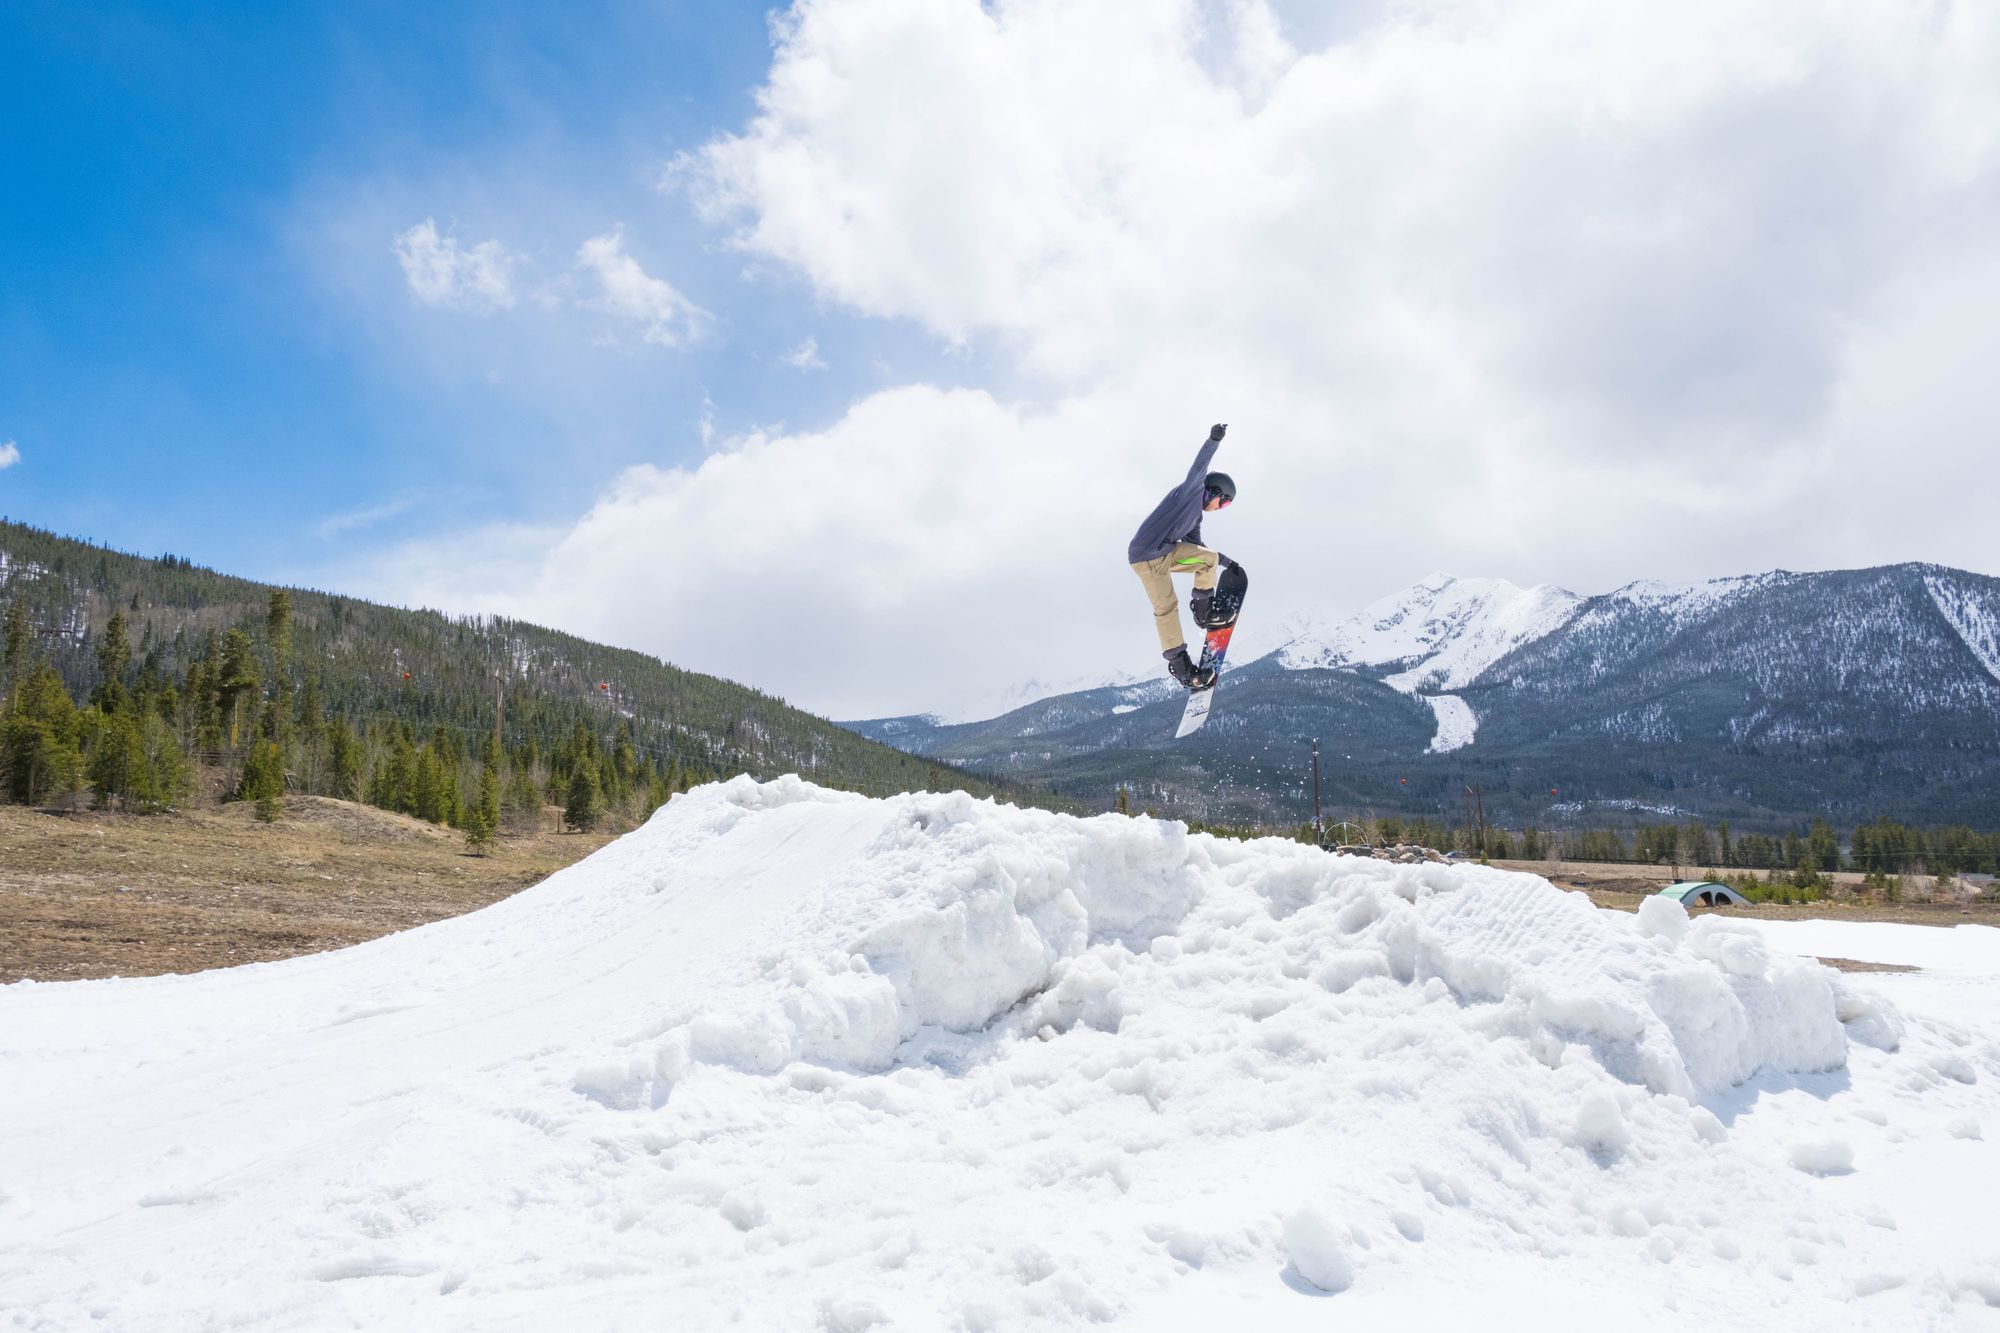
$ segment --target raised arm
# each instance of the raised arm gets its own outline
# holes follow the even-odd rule
[[[1199,451],[1191,468],[1183,484],[1184,489],[1203,480],[1210,469],[1210,464],[1227,430],[1226,423],[1213,425],[1205,442]]]

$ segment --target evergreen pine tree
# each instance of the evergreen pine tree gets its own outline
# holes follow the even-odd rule
[[[475,851],[484,852],[492,846],[499,826],[500,813],[499,746],[488,736],[480,774],[478,799],[465,821],[469,844]]]
[[[438,726],[426,748],[431,758],[431,789],[426,799],[433,813],[427,817],[438,823],[453,827],[461,827],[463,814],[460,786],[460,751],[444,727]]]
[[[0,657],[0,688],[6,689],[10,694],[20,674],[26,669],[31,638],[31,618],[25,588],[17,588],[9,602],[5,618],[4,639],[4,655]]]
[[[352,730],[344,720],[336,720],[328,727],[330,738],[329,756],[330,778],[330,794],[339,800],[357,801],[361,798],[362,748]]]
[[[316,792],[320,784],[321,763],[326,741],[327,726],[321,701],[319,677],[317,673],[307,677],[301,692],[297,716],[297,738],[303,750],[303,790]]]
[[[102,680],[92,700],[107,714],[118,712],[125,701],[123,677],[132,656],[123,611],[114,611],[97,645],[97,656]]]
[[[572,766],[565,807],[565,821],[574,831],[587,832],[593,829],[603,813],[603,797],[597,774],[597,764],[590,755],[578,755]]]
[[[282,752],[275,741],[260,737],[253,742],[245,762],[243,775],[238,794],[240,798],[256,801],[256,817],[263,822],[274,822],[283,811],[284,775]]]
[[[191,774],[187,759],[177,741],[172,728],[164,719],[153,715],[142,723],[142,732],[147,763],[142,784],[136,795],[138,813],[152,813],[176,807],[185,798],[190,786]]]
[[[1804,845],[1803,858],[1814,871],[1832,872],[1839,868],[1840,854],[1837,836],[1825,820],[1816,818],[1812,824]]]
[[[419,818],[435,823],[441,821],[440,782],[436,753],[427,745],[415,751],[414,761],[408,773],[405,790],[398,795],[399,807]]]
[[[221,729],[233,754],[240,738],[240,715],[243,703],[255,689],[258,683],[254,649],[248,636],[241,629],[230,629],[224,637],[219,665],[213,680]]]
[[[612,755],[612,769],[615,775],[614,790],[610,795],[613,800],[623,800],[632,789],[638,775],[638,755],[633,745],[629,724],[622,720],[616,731]]]
[[[5,722],[0,724],[0,769],[4,769],[8,799],[18,803],[34,805],[77,791],[83,778],[79,715],[55,667],[45,663],[22,677],[11,693]]]
[[[281,750],[287,745],[292,714],[291,702],[292,610],[288,591],[276,589],[270,592],[267,605],[266,629],[273,670],[272,696],[277,722],[276,732],[271,738],[276,740]]]
[[[183,683],[177,727],[184,743],[192,749],[211,750],[219,747],[209,743],[213,698],[208,662],[201,657],[190,663]]]
[[[535,780],[533,768],[524,756],[517,756],[510,773],[506,788],[505,809],[509,826],[521,831],[533,831],[539,827],[543,803],[543,795]],[[525,753],[532,754],[532,748]]]
[[[132,713],[114,713],[97,717],[89,753],[88,776],[96,807],[105,810],[115,801],[124,809],[131,810],[141,792],[151,788],[148,759],[139,725]]]

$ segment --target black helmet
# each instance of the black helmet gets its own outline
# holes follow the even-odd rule
[[[1236,495],[1236,487],[1234,481],[1227,473],[1219,472],[1209,472],[1206,477],[1206,489],[1208,494],[1226,499],[1232,502]]]

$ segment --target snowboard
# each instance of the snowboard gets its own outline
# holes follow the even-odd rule
[[[1214,594],[1212,614],[1229,616],[1227,623],[1207,631],[1197,669],[1204,672],[1212,668],[1216,676],[1209,686],[1192,691],[1176,735],[1176,740],[1191,735],[1204,725],[1209,715],[1225,658],[1236,624],[1236,620],[1247,586],[1247,576],[1239,563],[1224,571]]]

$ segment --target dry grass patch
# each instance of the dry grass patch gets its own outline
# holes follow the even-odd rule
[[[317,797],[287,797],[285,815],[274,824],[259,824],[248,804],[145,817],[92,812],[55,813],[0,806],[0,982],[152,975],[276,959],[345,946],[475,909],[515,893],[606,844],[611,835],[534,834],[502,838],[491,856],[470,856],[462,834],[372,807]]]

